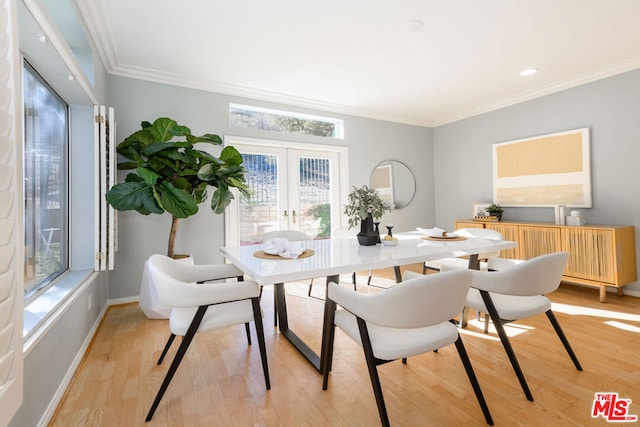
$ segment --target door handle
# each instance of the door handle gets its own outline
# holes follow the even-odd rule
[[[296,221],[296,214],[294,209],[292,212],[292,221],[295,225]]]
[[[284,218],[288,220],[288,214],[287,210],[284,210],[283,215]]]

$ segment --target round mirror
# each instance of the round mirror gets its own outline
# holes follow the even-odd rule
[[[376,189],[384,201],[393,209],[399,209],[405,207],[410,203],[414,196],[416,186],[413,174],[407,165],[399,161],[393,160],[386,160],[379,163],[374,169],[371,174],[370,181],[370,186]]]

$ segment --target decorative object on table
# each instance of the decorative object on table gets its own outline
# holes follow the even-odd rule
[[[218,135],[210,134],[195,136],[188,127],[181,125],[169,118],[158,118],[152,123],[145,121],[141,122],[141,128],[120,142],[117,147],[118,154],[127,159],[118,164],[119,170],[136,170],[126,176],[125,182],[117,184],[106,193],[106,201],[117,210],[135,210],[143,215],[168,213],[172,215],[172,221],[167,250],[167,256],[174,257],[174,245],[179,219],[195,215],[198,211],[198,205],[206,199],[208,185],[216,188],[211,198],[211,209],[217,214],[222,214],[233,198],[230,188],[235,187],[243,194],[248,195],[245,179],[246,170],[242,163],[242,156],[233,146],[227,146],[222,149],[219,157],[193,147],[197,142],[217,146],[222,145],[222,140]]]
[[[345,206],[344,212],[348,217],[349,229],[360,223],[361,229],[358,238],[359,244],[367,246],[374,245],[379,242],[379,233],[376,233],[374,226],[374,220],[381,218],[384,213],[390,210],[389,206],[384,202],[377,191],[373,188],[364,185],[359,188],[354,186],[352,191],[348,196],[348,202]]]
[[[586,221],[579,211],[573,210],[575,211],[571,211],[569,216],[566,216],[566,225],[573,226],[581,226],[586,224]]]
[[[386,227],[388,231],[387,235],[384,237],[381,243],[384,245],[389,246],[395,246],[397,245],[399,240],[397,238],[393,237],[392,231],[393,227],[393,224],[388,224]]]
[[[286,238],[278,237],[266,240],[264,252],[268,254],[275,255],[285,258],[295,259],[305,251],[301,244],[297,241],[290,241]]]
[[[377,236],[377,243],[380,243],[380,233],[379,229],[380,221],[378,220],[374,220],[374,230]]]
[[[498,221],[501,221],[504,210],[500,205],[493,203],[492,202],[485,210],[489,215],[490,216],[494,216],[498,218]]]
[[[565,206],[563,205],[555,205],[554,207],[555,223],[557,225],[565,225]]]
[[[448,232],[445,230],[438,227],[435,227],[431,229],[427,229],[418,227],[415,229],[425,235],[420,238],[427,240],[466,240],[466,237],[457,235],[455,232]]]

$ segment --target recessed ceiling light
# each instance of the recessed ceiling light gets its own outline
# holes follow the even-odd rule
[[[35,35],[41,43],[46,44],[48,41],[47,37],[44,34],[40,33],[36,33]]]
[[[412,20],[414,21],[410,21],[405,24],[404,28],[407,33],[414,33],[420,31],[424,26],[424,22],[420,20]]]
[[[72,82],[75,81],[75,77],[72,75],[71,74],[67,75],[67,77],[68,81]]]
[[[536,68],[528,68],[526,69],[525,69],[520,72],[520,76],[524,77],[533,75],[534,74],[538,71]]]

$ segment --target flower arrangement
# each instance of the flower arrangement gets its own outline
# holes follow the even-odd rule
[[[373,218],[377,219],[381,218],[384,213],[391,210],[389,206],[383,201],[376,189],[364,185],[359,188],[354,186],[348,197],[348,202],[345,206],[344,212],[348,217],[349,228],[356,226],[361,220],[366,218],[369,212]]]

